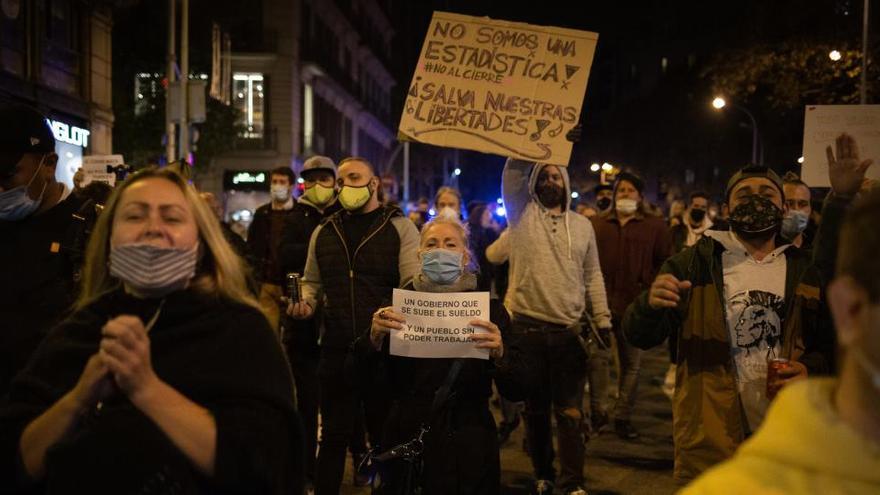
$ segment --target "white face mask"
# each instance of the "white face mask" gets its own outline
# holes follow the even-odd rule
[[[438,218],[445,218],[455,220],[459,220],[459,213],[455,210],[448,206],[446,206],[439,210],[436,216]]]
[[[617,212],[624,214],[632,214],[637,210],[638,204],[637,200],[623,198],[625,199],[620,199],[615,202],[615,207]]]
[[[290,197],[290,188],[287,186],[276,184],[270,186],[271,195],[274,200],[281,202],[286,202]]]

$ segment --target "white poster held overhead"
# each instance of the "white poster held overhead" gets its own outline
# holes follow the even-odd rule
[[[116,178],[116,173],[107,171],[108,166],[114,167],[124,164],[123,155],[91,155],[82,158],[82,168],[84,175],[82,185],[83,187],[94,181],[105,182],[111,186],[115,186]]]
[[[474,342],[469,339],[470,334],[487,333],[486,329],[468,324],[475,319],[489,320],[489,292],[428,293],[397,289],[393,291],[393,310],[406,318],[403,330],[391,332],[390,343],[390,355],[419,358],[466,358],[489,359],[488,349],[477,349]]]
[[[830,187],[825,147],[830,146],[835,153],[835,140],[840,134],[845,133],[855,138],[858,147],[860,160],[872,159],[874,163],[867,171],[867,178],[880,179],[880,125],[880,105],[815,105],[806,107],[803,148],[802,180],[810,187]]]

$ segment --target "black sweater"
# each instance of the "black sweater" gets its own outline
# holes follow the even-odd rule
[[[217,438],[214,477],[205,479],[154,423],[118,392],[105,399],[103,409],[80,420],[69,434],[47,452],[45,481],[39,486],[29,486],[20,463],[18,444],[22,430],[75,385],[89,357],[98,350],[102,326],[110,319],[121,314],[133,314],[147,322],[157,310],[158,300],[138,300],[119,291],[109,294],[70,317],[53,330],[15,381],[7,401],[0,408],[0,479],[4,480],[0,492],[16,486],[40,493],[287,493],[301,483],[302,438],[294,403],[292,381],[282,351],[265,318],[253,308],[199,294],[191,290],[169,294],[150,334],[152,365],[159,378],[196,403],[208,409],[216,420]]]

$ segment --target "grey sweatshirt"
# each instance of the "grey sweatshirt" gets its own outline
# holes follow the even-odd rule
[[[611,328],[611,322],[603,278],[599,264],[595,234],[589,219],[567,209],[560,215],[553,214],[538,201],[534,191],[538,175],[543,166],[508,158],[503,172],[502,192],[509,225],[508,240],[509,244],[510,282],[505,302],[509,311],[547,322],[569,326],[577,323],[586,309],[590,311],[594,324],[600,328]],[[571,194],[569,176],[565,167],[558,167],[564,179],[567,199]]]

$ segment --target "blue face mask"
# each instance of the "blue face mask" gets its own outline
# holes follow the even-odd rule
[[[793,239],[796,237],[806,229],[809,219],[807,214],[798,210],[789,210],[782,219],[781,232],[784,237],[788,239]]]
[[[45,156],[44,156],[27,185],[18,186],[9,190],[0,192],[0,220],[11,221],[17,221],[27,217],[35,212],[38,208],[40,204],[48,183],[44,183],[44,185],[39,196],[36,200],[30,198],[27,192],[42,167]]]
[[[422,254],[422,273],[431,281],[437,284],[447,285],[452,283],[459,279],[462,274],[462,261],[463,257],[462,253],[444,249],[433,249]]]

